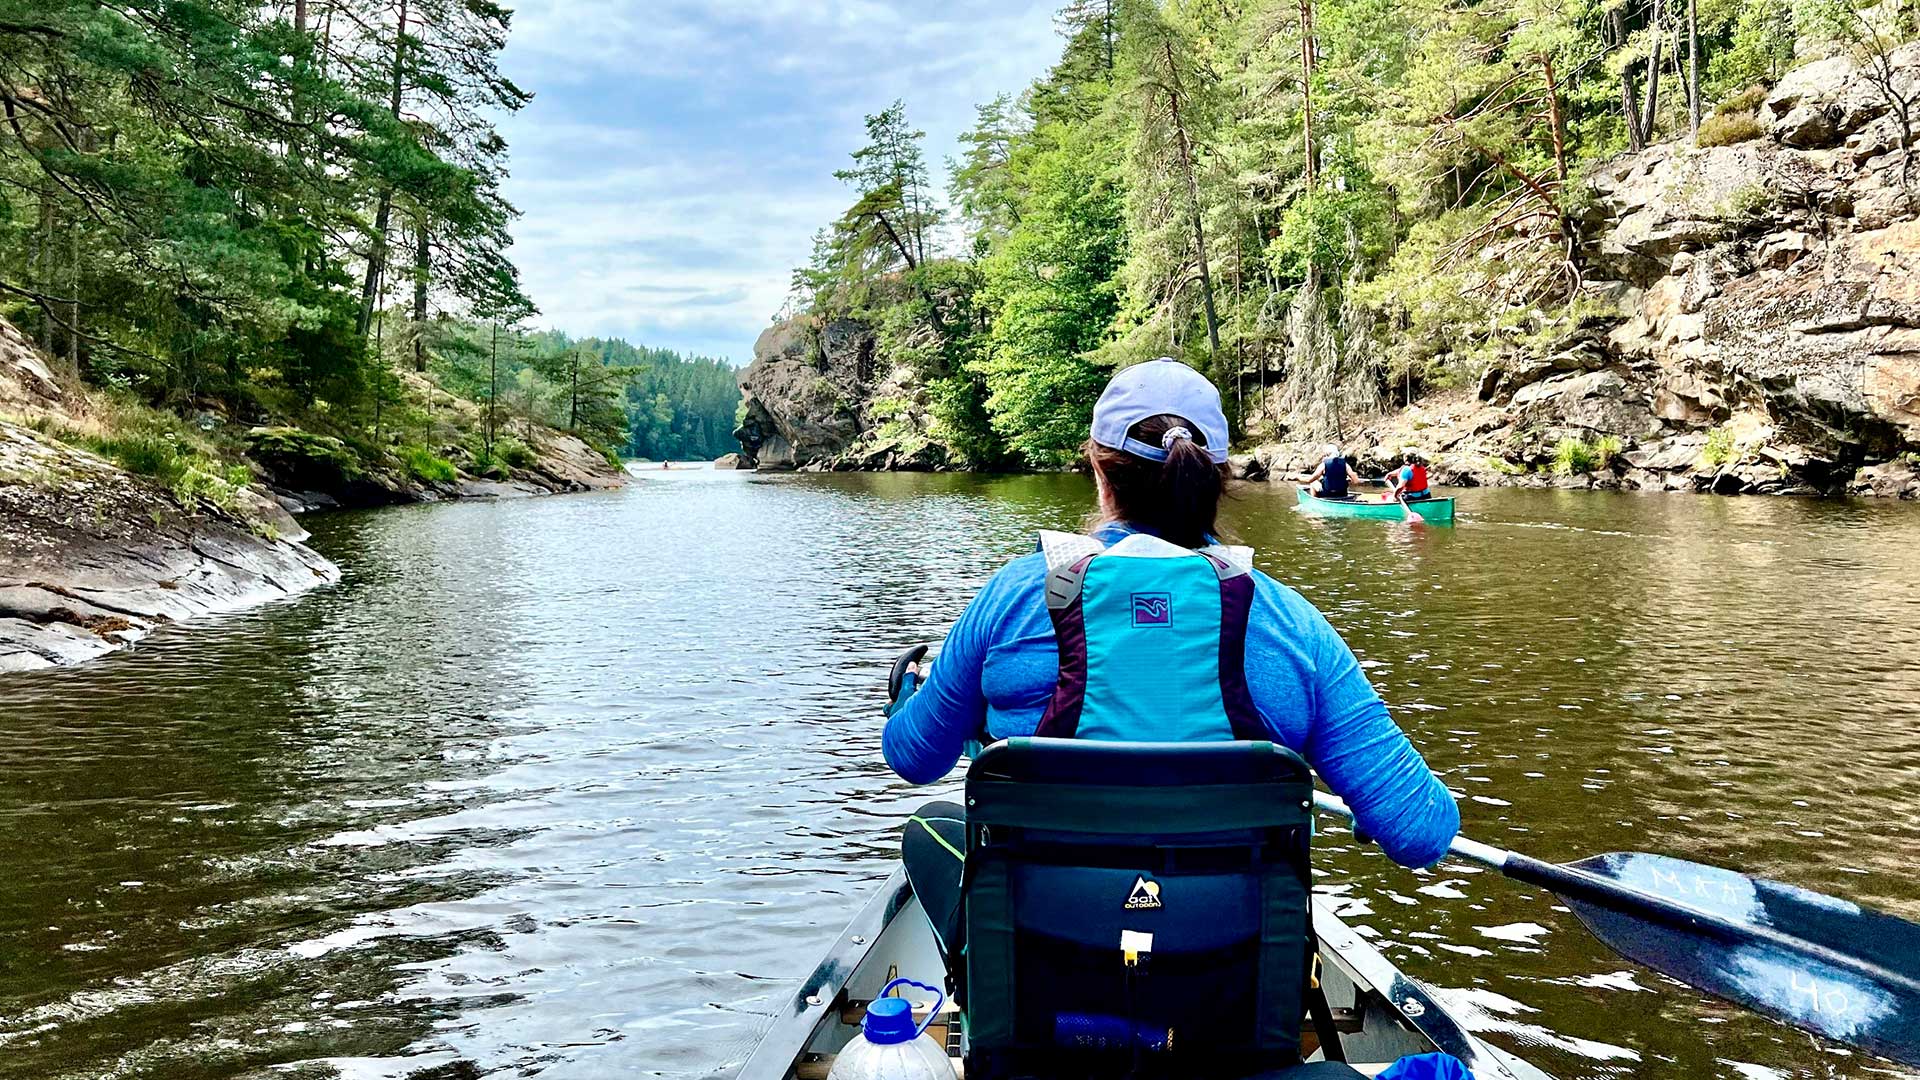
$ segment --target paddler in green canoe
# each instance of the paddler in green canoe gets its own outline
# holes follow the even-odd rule
[[[1316,469],[1302,481],[1314,495],[1322,499],[1343,500],[1351,497],[1349,487],[1352,477],[1351,467],[1337,444],[1330,443],[1325,448],[1325,456]]]
[[[1432,498],[1424,456],[1419,450],[1409,448],[1404,455],[1404,465],[1387,477],[1390,500],[1409,502]]]

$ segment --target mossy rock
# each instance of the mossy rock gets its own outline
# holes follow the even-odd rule
[[[251,456],[266,468],[284,485],[304,490],[331,491],[359,480],[365,472],[357,455],[340,439],[316,434],[292,427],[277,426],[256,428],[249,431],[247,438]]]

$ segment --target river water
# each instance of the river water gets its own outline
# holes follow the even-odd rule
[[[265,609],[161,633],[130,652],[76,670],[0,678],[0,1077],[725,1077],[892,861],[900,819],[931,793],[893,779],[878,753],[882,672],[903,643],[937,638],[977,585],[1043,527],[1073,528],[1090,499],[1082,477],[781,476],[694,471],[644,474],[626,491],[552,499],[412,507],[313,520],[314,544],[346,569],[340,586]],[[1305,591],[1346,635],[1409,733],[1460,798],[1469,834],[1554,859],[1635,848],[1731,865],[1920,918],[1920,506],[1503,490],[1462,492],[1455,529],[1302,518],[1288,488],[1255,487],[1232,504],[1228,524],[1268,571]],[[1610,956],[1546,896],[1455,865],[1418,877],[1367,851],[1328,848],[1321,881],[1406,969],[1440,986],[1492,1038],[1562,1077],[1865,1077],[1903,1074],[1715,1003]]]

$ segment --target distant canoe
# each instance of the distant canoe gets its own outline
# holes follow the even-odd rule
[[[1299,505],[1309,512],[1322,516],[1392,520],[1404,520],[1401,504],[1392,500],[1384,502],[1358,499],[1336,500],[1319,498],[1304,488],[1298,488]],[[1405,505],[1426,522],[1440,524],[1451,524],[1454,516],[1454,498],[1446,497],[1410,501]]]

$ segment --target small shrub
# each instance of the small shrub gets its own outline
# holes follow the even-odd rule
[[[1715,116],[1727,116],[1744,113],[1754,114],[1764,102],[1770,90],[1764,85],[1756,83],[1724,100],[1715,109]]]
[[[1701,147],[1727,146],[1752,140],[1764,134],[1765,129],[1754,112],[1717,114],[1702,121],[1696,137],[1696,146]]]
[[[1724,428],[1717,428],[1709,432],[1706,443],[1701,452],[1700,459],[1703,464],[1710,466],[1719,466],[1730,462],[1736,453],[1732,432]]]
[[[904,398],[884,397],[873,400],[869,405],[869,415],[874,421],[883,422],[904,418],[910,413],[912,403]]]
[[[510,477],[508,466],[496,455],[483,450],[477,450],[471,456],[469,469],[474,475],[489,479],[504,480]]]
[[[451,462],[432,453],[423,447],[408,445],[400,448],[398,454],[410,474],[422,481],[429,483],[452,483],[458,474]]]
[[[177,501],[189,508],[202,499],[223,509],[233,509],[235,491],[222,477],[193,466],[186,466],[169,486]]]
[[[168,488],[178,503],[190,510],[203,501],[229,513],[241,514],[240,492],[251,482],[251,472],[244,466],[223,466],[216,462],[200,456],[179,455],[161,474],[151,474]]]
[[[495,447],[495,456],[507,465],[516,468],[529,468],[538,463],[538,454],[525,443],[517,439],[508,437],[497,440]]]
[[[1592,443],[1595,454],[1599,457],[1602,466],[1610,465],[1614,458],[1620,454],[1623,448],[1623,442],[1617,435],[1601,435]]]
[[[1499,457],[1488,456],[1485,460],[1489,469],[1500,474],[1510,476],[1524,475],[1527,471],[1524,465],[1514,463]]]
[[[823,410],[841,408],[844,403],[841,395],[835,384],[825,377],[817,377],[803,392],[803,399],[807,404]]]
[[[1742,186],[1730,194],[1726,205],[1727,217],[1732,220],[1737,220],[1757,217],[1773,205],[1774,198],[1773,193],[1763,184],[1751,183]]]
[[[1599,463],[1599,459],[1592,448],[1581,439],[1570,437],[1560,439],[1554,448],[1553,465],[1555,472],[1564,475],[1591,472]]]

